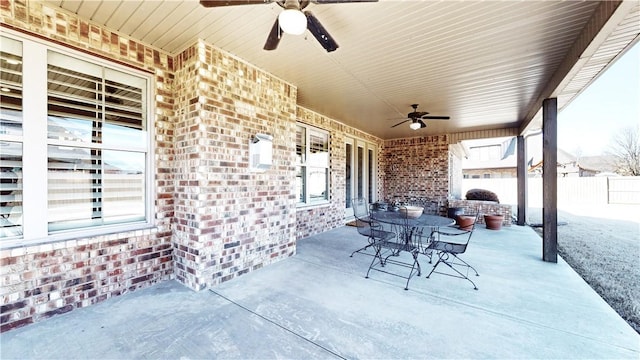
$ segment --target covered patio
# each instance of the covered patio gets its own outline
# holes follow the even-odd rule
[[[144,357],[159,349],[171,353],[166,343],[185,334],[201,344],[183,350],[241,357],[269,356],[260,349],[280,349],[261,337],[244,339],[240,311],[210,289],[252,309],[269,311],[269,298],[275,305],[273,316],[309,332],[307,324],[296,324],[287,309],[327,314],[313,323],[337,329],[334,319],[347,326],[344,336],[322,332],[327,348],[344,357],[375,357],[392,349],[405,349],[407,357],[435,351],[503,351],[511,350],[482,336],[510,336],[509,326],[520,325],[542,336],[524,347],[532,357],[558,341],[546,333],[624,352],[631,348],[599,339],[622,332],[582,331],[580,317],[561,313],[606,306],[562,262],[554,268],[556,259],[555,166],[557,113],[624,52],[640,40],[638,1],[461,2],[433,1],[304,1],[338,40],[341,49],[328,53],[310,36],[284,35],[277,51],[264,51],[261,44],[285,3],[281,1],[219,1],[243,6],[204,7],[201,1],[6,1],[0,2],[2,93],[0,125],[1,228],[0,241],[3,358],[25,333],[45,331],[46,352],[57,349],[47,341],[61,335],[58,345],[86,335],[92,342],[108,331],[86,315],[103,312],[106,321],[122,321],[105,338],[105,355]],[[364,196],[371,202],[399,197],[435,200],[444,215],[450,200],[460,198],[462,140],[502,136],[517,137],[519,164],[517,224],[525,224],[527,197],[524,147],[527,136],[542,129],[545,141],[544,246],[519,226],[489,236],[486,244],[506,236],[496,247],[515,241],[519,245],[470,253],[483,275],[479,293],[447,279],[414,279],[409,293],[382,277],[362,280],[367,258],[342,259],[353,244],[340,234],[356,230],[342,226],[354,216],[348,200]],[[461,332],[486,322],[502,325],[456,338],[440,335],[434,330]],[[445,308],[453,319],[473,315],[468,326],[439,317]],[[618,320],[605,309],[597,326]],[[384,294],[386,315],[371,300]],[[140,312],[117,312],[140,302]],[[264,318],[253,318],[258,328],[268,329]],[[283,356],[302,355],[286,345]],[[443,306],[423,313],[421,308],[433,303]],[[511,256],[494,256],[496,251],[517,251]],[[568,286],[559,279],[565,275],[576,284]],[[424,111],[449,120],[428,119]],[[22,351],[45,351],[31,344]],[[356,341],[348,336],[370,331]],[[56,323],[71,327],[49,331]],[[158,311],[148,311],[147,304],[158,304]],[[78,317],[60,316],[80,309]],[[574,304],[594,300],[585,309]],[[258,341],[247,347],[235,341]],[[418,130],[408,125],[427,121]],[[575,346],[579,354],[591,346]],[[330,294],[320,290],[337,286]]]
[[[468,282],[445,276],[417,277],[411,280],[410,290],[405,292],[403,280],[380,273],[364,278],[371,257],[362,254],[348,255],[367,241],[353,227],[343,226],[299,241],[296,255],[258,271],[247,274],[207,291],[193,292],[175,281],[165,282],[39,323],[2,334],[2,359],[69,358],[299,358],[383,358],[387,359],[444,358],[596,358],[637,359],[640,354],[639,336],[561,259],[556,265],[540,260],[541,244],[539,236],[529,227],[513,226],[497,231],[476,228],[465,258],[479,270],[478,291],[474,291]],[[430,265],[422,257],[423,269]]]

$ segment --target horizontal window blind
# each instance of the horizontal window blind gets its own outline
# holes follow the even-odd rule
[[[23,152],[22,136],[23,106],[22,43],[15,40],[0,36],[0,238],[20,237],[23,233],[23,190],[22,186]]]
[[[141,78],[92,64],[61,54],[50,52],[48,67],[48,203],[48,222],[49,232],[145,220],[147,148],[146,119],[146,82]]]
[[[296,132],[296,156],[297,164],[303,164],[306,160],[306,128],[297,125]]]
[[[321,130],[304,125],[298,125],[296,133],[296,149],[298,157],[298,161],[296,181],[299,203],[305,204],[309,204],[327,201],[329,198],[329,133]]]
[[[309,165],[317,166],[328,167],[329,163],[328,138],[328,134],[314,131],[311,131],[309,137],[309,155],[307,161]]]
[[[0,36],[0,134],[9,135],[22,135],[22,46],[21,42],[15,40]]]

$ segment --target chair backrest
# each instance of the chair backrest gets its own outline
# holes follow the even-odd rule
[[[367,219],[369,216],[369,205],[366,199],[364,198],[355,198],[351,200],[351,202],[352,208],[354,212],[354,216],[358,219]]]
[[[466,215],[469,216],[474,216],[474,220],[469,229],[458,229],[452,228],[451,231],[445,230],[440,230],[436,231],[437,235],[437,240],[435,241],[446,243],[455,243],[456,245],[454,252],[458,253],[462,253],[466,250],[466,246],[467,246],[474,231],[479,216],[479,212],[474,215]]]
[[[360,234],[364,236],[370,237],[372,234],[371,222],[367,220],[359,219],[361,218],[356,218],[355,222],[357,229],[359,233]]]

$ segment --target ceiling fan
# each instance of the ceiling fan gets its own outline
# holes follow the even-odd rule
[[[314,15],[309,11],[301,11],[309,5],[309,3],[324,4],[366,2],[376,2],[379,0],[200,0],[200,4],[205,7],[217,7],[243,5],[250,5],[275,3],[284,9],[279,15],[271,29],[264,46],[264,50],[276,50],[283,32],[294,35],[301,35],[307,28],[311,33],[327,52],[335,51],[339,46]]]
[[[416,130],[427,127],[423,120],[431,119],[438,120],[447,120],[451,118],[448,116],[428,116],[429,112],[417,112],[418,104],[411,104],[414,111],[407,114],[408,119],[402,121],[392,126],[392,128],[400,125],[406,122],[411,121],[410,128]]]

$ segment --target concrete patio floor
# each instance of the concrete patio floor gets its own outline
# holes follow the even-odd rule
[[[220,358],[243,359],[288,358],[296,359],[329,358],[366,359],[478,358],[616,358],[640,359],[640,336],[601,299],[561,258],[557,265],[541,261],[541,240],[530,227],[510,226],[496,232],[477,227],[464,258],[478,269],[477,291],[465,280],[434,274],[428,279],[423,276],[412,278],[409,291],[405,291],[403,279],[376,272],[368,279],[363,278],[372,257],[360,254],[349,257],[350,252],[367,242],[353,227],[346,226],[298,241],[298,253],[293,257],[225,283],[208,291],[194,292],[173,281],[167,282],[0,335],[0,358],[5,359],[45,358],[50,359],[127,359],[142,358],[201,359]],[[428,261],[422,258],[423,272],[430,269]]]

